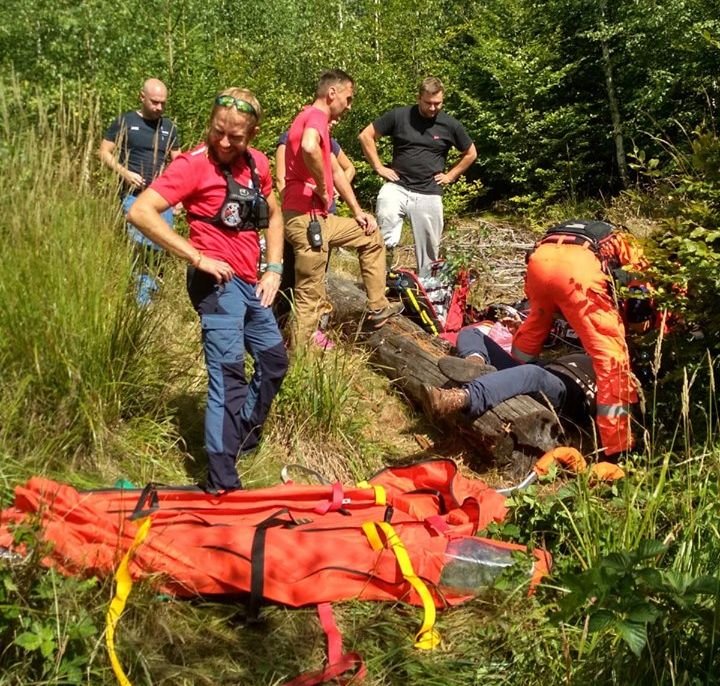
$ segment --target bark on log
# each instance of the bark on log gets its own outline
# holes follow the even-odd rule
[[[421,407],[422,385],[427,384],[440,387],[451,387],[452,383],[438,370],[437,361],[451,349],[444,341],[430,335],[406,317],[395,317],[379,330],[372,332],[363,331],[362,322],[366,307],[366,294],[354,283],[331,274],[328,280],[328,293],[334,308],[334,319],[343,329],[372,350],[372,363],[389,376],[416,406]],[[471,422],[464,422],[461,418],[451,424],[472,441],[473,447],[483,458],[503,463],[512,462],[514,452],[538,454],[558,445],[558,437],[562,430],[555,413],[529,396],[516,396]]]

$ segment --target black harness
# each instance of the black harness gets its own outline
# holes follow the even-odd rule
[[[610,224],[602,221],[574,220],[569,220],[554,226],[547,230],[545,236],[538,241],[526,257],[526,262],[532,253],[541,245],[549,244],[578,245],[586,247],[592,251],[598,258],[605,273],[615,278],[615,272],[619,269],[620,265],[616,258],[603,253],[602,246],[611,236],[616,229]]]
[[[585,245],[599,254],[601,243],[610,236],[614,230],[613,226],[605,222],[600,221],[568,220],[549,229],[537,245],[552,243],[557,243],[581,245]]]
[[[253,187],[247,187],[238,183],[234,178],[230,167],[226,165],[221,165],[220,169],[226,179],[227,185],[226,196],[218,212],[212,217],[204,216],[194,213],[188,213],[189,218],[203,221],[223,230],[234,231],[258,231],[268,227],[269,213],[267,201],[262,192],[258,175],[254,160],[249,152],[245,152],[245,158],[249,168]]]
[[[597,385],[591,358],[584,353],[569,354],[545,364],[544,369],[567,380],[566,386],[568,393],[565,405],[564,412],[578,419],[587,416],[591,417],[595,416],[596,410]]]

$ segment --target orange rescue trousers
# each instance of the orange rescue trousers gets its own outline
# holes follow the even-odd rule
[[[553,243],[539,245],[529,258],[525,289],[530,305],[530,313],[515,335],[513,342],[513,356],[523,362],[529,362],[538,356],[552,327],[554,314],[559,310],[578,335],[583,346],[592,359],[597,383],[597,427],[606,456],[631,449],[634,444],[631,428],[630,406],[638,400],[635,382],[631,372],[624,327],[616,306],[609,293],[609,278],[603,271],[599,260],[590,248],[582,245]]]

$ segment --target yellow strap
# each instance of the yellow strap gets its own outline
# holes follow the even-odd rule
[[[416,310],[419,314],[423,322],[430,327],[431,331],[434,335],[438,335],[437,328],[432,320],[427,313],[419,304],[414,294],[410,288],[406,288],[405,292],[407,296],[410,300]]]
[[[358,489],[359,488],[367,489],[371,488],[374,490],[375,498],[375,504],[382,506],[387,505],[387,497],[386,492],[384,487],[380,485],[372,485],[367,481],[362,481],[357,484]]]
[[[129,564],[136,550],[146,537],[151,525],[150,517],[145,517],[141,521],[131,547],[121,561],[115,574],[116,592],[106,614],[106,644],[113,670],[118,681],[121,686],[131,686],[131,682],[127,678],[117,657],[114,645],[115,628],[125,607],[126,602],[132,587],[132,580],[129,570]]]
[[[435,605],[430,592],[426,585],[415,573],[407,550],[399,536],[389,523],[381,522],[365,522],[362,527],[365,534],[373,550],[381,550],[384,546],[379,535],[379,530],[383,531],[388,546],[395,555],[402,575],[413,587],[420,597],[424,607],[424,616],[422,625],[416,636],[414,647],[425,650],[433,649],[441,643],[441,637],[434,627],[436,620],[436,612]]]

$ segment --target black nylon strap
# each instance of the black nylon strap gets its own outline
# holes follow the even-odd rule
[[[250,153],[246,150],[245,155],[245,159],[250,171],[253,186],[257,193],[262,194],[259,177],[254,159]],[[200,220],[224,228],[221,219],[221,213],[224,202],[213,217],[205,216],[190,212],[187,213],[188,218]],[[220,169],[225,178],[228,185],[229,192],[236,194],[241,186],[233,177],[231,167],[227,165],[220,165]],[[255,231],[254,226],[239,230],[250,230]]]
[[[159,509],[159,501],[156,484],[152,483],[148,483],[141,492],[135,507],[129,518],[131,521],[150,515]],[[143,509],[143,505],[147,502],[148,504],[148,509]]]
[[[251,567],[250,594],[247,605],[247,622],[256,624],[259,620],[260,608],[263,600],[264,590],[265,552],[266,540],[268,529],[275,527],[293,528],[305,522],[293,520],[287,509],[282,508],[261,522],[257,524],[251,546],[251,558],[250,563]],[[290,519],[280,518],[281,515],[287,515]]]

